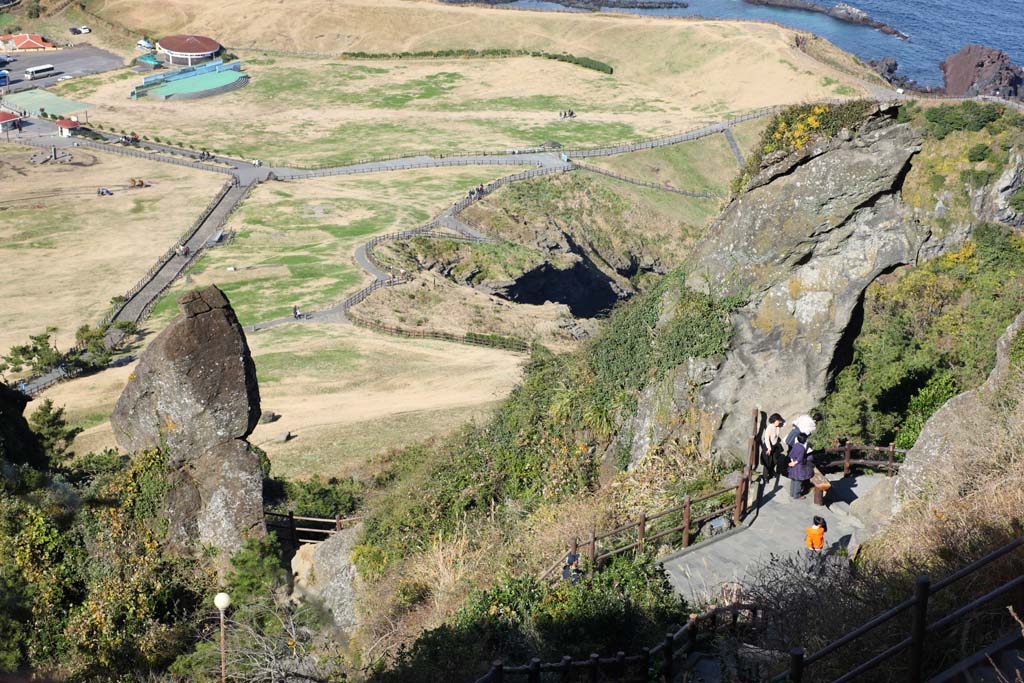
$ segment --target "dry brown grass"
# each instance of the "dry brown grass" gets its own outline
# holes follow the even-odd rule
[[[75,330],[84,323],[96,324],[108,307],[111,298],[130,288],[190,225],[225,180],[221,175],[75,148],[71,164],[48,165],[31,164],[29,157],[40,150],[4,144],[0,149],[0,263],[4,264],[0,287],[0,346],[2,351],[51,325],[59,327],[55,341],[62,350],[73,344]],[[128,189],[130,178],[142,178],[151,186],[141,189]],[[114,196],[96,197],[98,186],[113,189]]]

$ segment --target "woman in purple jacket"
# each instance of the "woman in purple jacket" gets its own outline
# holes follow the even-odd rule
[[[805,483],[813,477],[813,463],[810,451],[807,445],[807,434],[799,433],[789,453],[789,461],[788,476],[790,480],[790,497],[794,499],[802,499],[806,497],[803,492]]]

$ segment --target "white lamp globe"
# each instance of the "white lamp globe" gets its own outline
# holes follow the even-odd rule
[[[218,610],[222,611],[227,609],[231,604],[231,600],[229,595],[224,592],[219,592],[214,598],[214,603]]]

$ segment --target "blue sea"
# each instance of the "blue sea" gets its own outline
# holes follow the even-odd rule
[[[1024,65],[1024,0],[848,0],[848,3],[865,11],[875,18],[908,35],[911,40],[905,41],[870,28],[841,22],[822,14],[793,10],[750,5],[740,0],[688,0],[689,8],[668,10],[616,10],[624,12],[655,15],[700,16],[711,18],[732,18],[768,20],[815,33],[865,60],[891,56],[899,62],[899,73],[914,79],[921,85],[942,85],[942,74],[938,66],[941,61],[968,43],[981,44],[1007,52],[1015,63]],[[512,6],[540,9],[565,9],[561,6],[540,0],[518,0]],[[819,0],[820,4],[833,5],[837,0]]]

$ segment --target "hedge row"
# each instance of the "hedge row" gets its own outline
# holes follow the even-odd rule
[[[569,63],[611,75],[614,71],[612,65],[587,57],[581,57],[567,53],[555,53],[517,49],[498,49],[478,50],[474,49],[455,49],[409,52],[376,53],[360,52],[349,52],[341,53],[341,58],[352,59],[388,59],[421,58],[472,57],[504,57],[529,56],[550,59]]]

